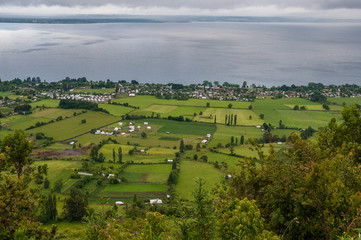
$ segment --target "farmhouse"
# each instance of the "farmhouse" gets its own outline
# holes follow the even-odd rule
[[[163,204],[162,200],[160,199],[150,199],[150,204],[153,204],[151,205],[156,204]]]
[[[93,174],[88,173],[78,172],[79,175],[88,176],[93,176]]]

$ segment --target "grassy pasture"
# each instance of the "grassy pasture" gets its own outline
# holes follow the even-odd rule
[[[133,178],[127,181],[131,182],[156,183],[165,184],[167,181],[169,174],[171,170],[172,166],[171,164],[154,164],[138,165],[140,164],[134,165],[133,164],[127,166],[124,171],[120,176],[122,177],[124,172],[124,177],[127,178],[126,175]],[[131,175],[135,174],[136,178],[135,180]]]
[[[195,178],[201,178],[206,181],[205,189],[209,191],[213,189],[215,185],[221,181],[222,177],[221,172],[216,169],[210,164],[199,162],[191,161],[187,161],[183,160],[180,164],[180,169],[178,182],[176,185],[175,189],[179,197],[183,199],[192,199],[192,193],[195,187]]]
[[[45,107],[49,107],[54,108],[58,107],[59,105],[60,100],[52,99],[47,99],[39,101],[38,101],[31,103],[30,104],[32,108],[35,108],[37,106],[42,107],[44,105]]]
[[[158,113],[168,113],[177,109],[178,108],[177,106],[165,105],[161,105],[153,104],[155,105],[151,105],[144,109],[142,110],[146,111]]]
[[[346,105],[359,104],[360,106],[361,102],[361,97],[353,97],[355,98],[347,97],[341,97],[337,98],[328,98],[327,101],[335,103],[341,105],[343,105],[344,102]],[[332,106],[331,104],[330,108]]]
[[[119,120],[119,118],[100,112],[97,112],[87,111],[89,112],[73,117],[69,118],[30,130],[27,132],[32,133],[42,132],[46,135],[53,138],[58,141],[68,139],[73,137],[87,132],[93,128],[97,128],[101,126],[106,125]],[[81,124],[81,119],[86,119],[86,124]]]
[[[264,114],[264,120],[266,123],[270,123],[274,126],[279,127],[279,121],[282,120],[282,123],[287,127],[307,128],[309,125],[316,129],[325,126],[329,121],[332,117],[339,118],[341,115],[330,112],[312,111],[305,111],[283,110],[254,110],[258,114]]]
[[[205,135],[209,133],[211,134],[213,133],[215,129],[214,124],[201,123],[193,122],[182,122],[169,120],[157,119],[149,119],[149,124],[161,125],[162,126],[158,131],[158,132],[163,133],[169,132],[172,134],[196,135],[198,135],[202,136]]]
[[[246,142],[248,138],[258,138],[262,136],[263,132],[255,127],[247,127],[235,126],[217,125],[217,129],[213,136],[213,137],[212,141],[208,144],[208,148],[209,147],[217,146],[218,142],[224,145],[231,142],[230,141],[231,137],[233,136],[238,139],[238,143],[240,143],[240,139],[243,134],[244,137]]]
[[[294,105],[304,106],[308,106],[319,105],[319,103],[317,103],[301,98],[290,98],[274,99],[270,99],[268,98],[263,100],[257,99],[252,103],[253,109],[259,110],[260,109],[282,109],[286,110],[289,109],[293,109]]]
[[[216,115],[217,124],[218,123],[220,123],[224,124],[225,122],[225,116],[233,114],[233,115],[237,115],[237,125],[249,125],[253,126],[262,124],[264,121],[260,119],[258,115],[256,115],[253,111],[244,109],[214,108],[208,108],[204,111],[203,115],[199,115],[195,117],[195,120],[201,122],[207,122],[214,123],[214,119]],[[249,119],[249,116],[252,116],[252,119]]]
[[[107,144],[100,149],[99,153],[103,153],[106,158],[106,161],[111,160],[112,162],[113,158],[113,149],[115,150],[116,156],[116,161],[118,158],[118,149],[120,145],[122,147],[123,159],[124,162],[129,161],[133,161],[137,163],[143,162],[146,163],[155,163],[164,162],[165,157],[166,158],[173,158],[174,154],[178,151],[174,149],[160,148],[151,148],[146,151],[146,153],[136,153],[132,155],[128,154],[129,150],[133,149],[135,147],[130,145]],[[138,150],[142,149],[146,149],[144,147],[138,146],[137,148]]]
[[[167,189],[167,185],[163,184],[118,184],[112,185],[110,184],[105,187],[104,192],[107,195],[112,195],[117,193],[132,192],[130,193],[145,192],[165,192]]]
[[[12,111],[13,109],[12,108],[4,107],[0,107],[0,112],[3,113],[7,113]]]
[[[198,152],[192,151],[194,152],[187,152],[185,156],[187,158],[191,158],[192,160],[195,153],[198,157],[198,161],[202,161],[199,159],[203,156],[207,156],[208,158],[208,162],[216,162],[216,161],[220,164],[223,162],[227,163],[228,168],[229,170],[238,168],[237,165],[240,160],[242,161],[242,159],[234,156],[230,156],[223,154],[213,152],[209,151],[202,151]],[[226,153],[230,153],[229,149],[225,149],[224,152]]]
[[[104,109],[108,111],[111,114],[115,116],[121,116],[126,114],[134,110],[133,108],[126,107],[117,105],[107,104],[98,104],[99,107]]]
[[[54,185],[55,181],[59,179],[62,179],[64,184],[62,190],[63,191],[64,191],[73,185],[76,181],[77,180],[71,179],[70,180],[70,176],[73,172],[74,174],[74,169],[78,168],[81,166],[81,162],[79,161],[54,160],[49,160],[45,161],[35,161],[34,166],[42,165],[47,164],[48,166],[48,171],[47,178],[49,179],[50,183],[50,187],[51,189]]]

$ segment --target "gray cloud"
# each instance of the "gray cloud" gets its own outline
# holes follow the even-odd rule
[[[189,8],[212,9],[229,9],[243,7],[268,6],[273,5],[282,8],[294,7],[310,9],[337,9],[341,8],[352,9],[361,9],[361,0],[220,0],[201,0],[197,1],[193,0],[180,0],[176,1],[162,0],[101,0],[51,0],[53,1],[45,0],[0,0],[0,5],[32,6],[42,5],[51,6],[63,6],[67,7],[80,6],[88,7],[95,6],[101,6],[109,4],[119,6],[123,6],[133,8],[139,7],[142,8],[163,7],[168,8]]]

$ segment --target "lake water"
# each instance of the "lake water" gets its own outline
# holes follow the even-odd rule
[[[0,79],[9,80],[18,77],[22,78],[38,76],[49,81],[56,81],[68,76],[74,78],[85,76],[90,80],[104,80],[109,79],[113,81],[134,79],[140,82],[177,83],[189,84],[202,82],[202,80],[237,83],[241,85],[243,81],[268,86],[276,85],[306,84],[310,82],[321,82],[325,84],[361,83],[361,23],[198,23],[122,23],[98,24],[0,24]]]

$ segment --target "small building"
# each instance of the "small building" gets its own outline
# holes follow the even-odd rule
[[[259,125],[257,125],[256,128],[259,129],[262,127]]]
[[[115,204],[118,205],[124,205],[124,202],[120,201],[116,201]]]
[[[114,131],[118,131],[119,129],[120,128],[116,127],[115,126]]]
[[[120,122],[118,123],[120,127],[121,126],[124,124]]]
[[[167,162],[172,163],[173,163],[173,160],[172,159],[168,159]]]
[[[153,204],[151,205],[156,204],[163,204],[162,200],[160,199],[150,199],[150,204]]]
[[[208,141],[206,139],[205,139],[200,142],[204,144]]]
[[[148,125],[148,122],[144,122],[144,125]]]
[[[151,130],[151,126],[147,126],[147,129],[150,130]]]
[[[93,174],[88,173],[78,172],[78,175],[89,176],[93,176]]]
[[[135,97],[137,95],[135,93],[131,93],[127,96],[131,97]]]

